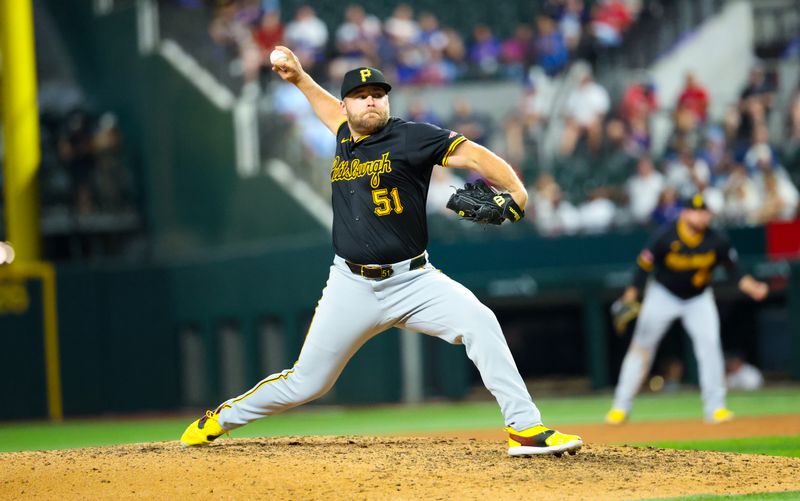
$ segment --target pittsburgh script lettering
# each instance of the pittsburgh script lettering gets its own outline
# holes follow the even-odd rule
[[[669,252],[665,258],[665,264],[671,269],[681,271],[703,268],[710,268],[716,261],[716,252],[713,250],[708,252],[688,255],[675,252]]]
[[[362,162],[358,159],[354,159],[347,161],[343,160],[338,156],[334,157],[331,173],[331,182],[347,180],[353,180],[365,176],[371,176],[370,182],[371,188],[377,188],[380,184],[380,175],[392,172],[391,162],[389,158],[389,151],[382,154],[381,158],[373,161]]]

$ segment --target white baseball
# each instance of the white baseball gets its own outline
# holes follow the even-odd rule
[[[14,261],[15,255],[14,249],[11,245],[6,242],[0,241],[0,265],[5,264],[10,264]]]
[[[270,61],[272,65],[276,65],[278,63],[288,61],[288,56],[283,52],[275,48],[270,54]]]

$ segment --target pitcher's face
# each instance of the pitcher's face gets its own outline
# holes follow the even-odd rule
[[[709,226],[712,219],[712,214],[710,210],[706,209],[684,209],[684,221],[694,230],[698,232],[704,232]]]
[[[374,133],[385,127],[389,119],[390,107],[387,92],[381,87],[372,85],[356,88],[342,100],[342,106],[347,118],[351,131],[364,135]]]

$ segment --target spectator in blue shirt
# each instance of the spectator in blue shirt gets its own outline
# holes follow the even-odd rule
[[[547,75],[552,76],[558,74],[568,62],[569,54],[565,41],[562,34],[557,28],[555,21],[551,18],[547,16],[538,16],[536,20],[537,28],[537,32],[534,43],[536,54],[536,63],[543,68]]]

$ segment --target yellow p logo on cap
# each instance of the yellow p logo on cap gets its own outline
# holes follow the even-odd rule
[[[703,206],[703,198],[701,194],[696,194],[693,198],[693,202],[692,204],[694,208],[699,208]]]
[[[371,70],[366,68],[361,70],[360,71],[361,81],[366,83],[367,79],[367,78],[371,76]]]

